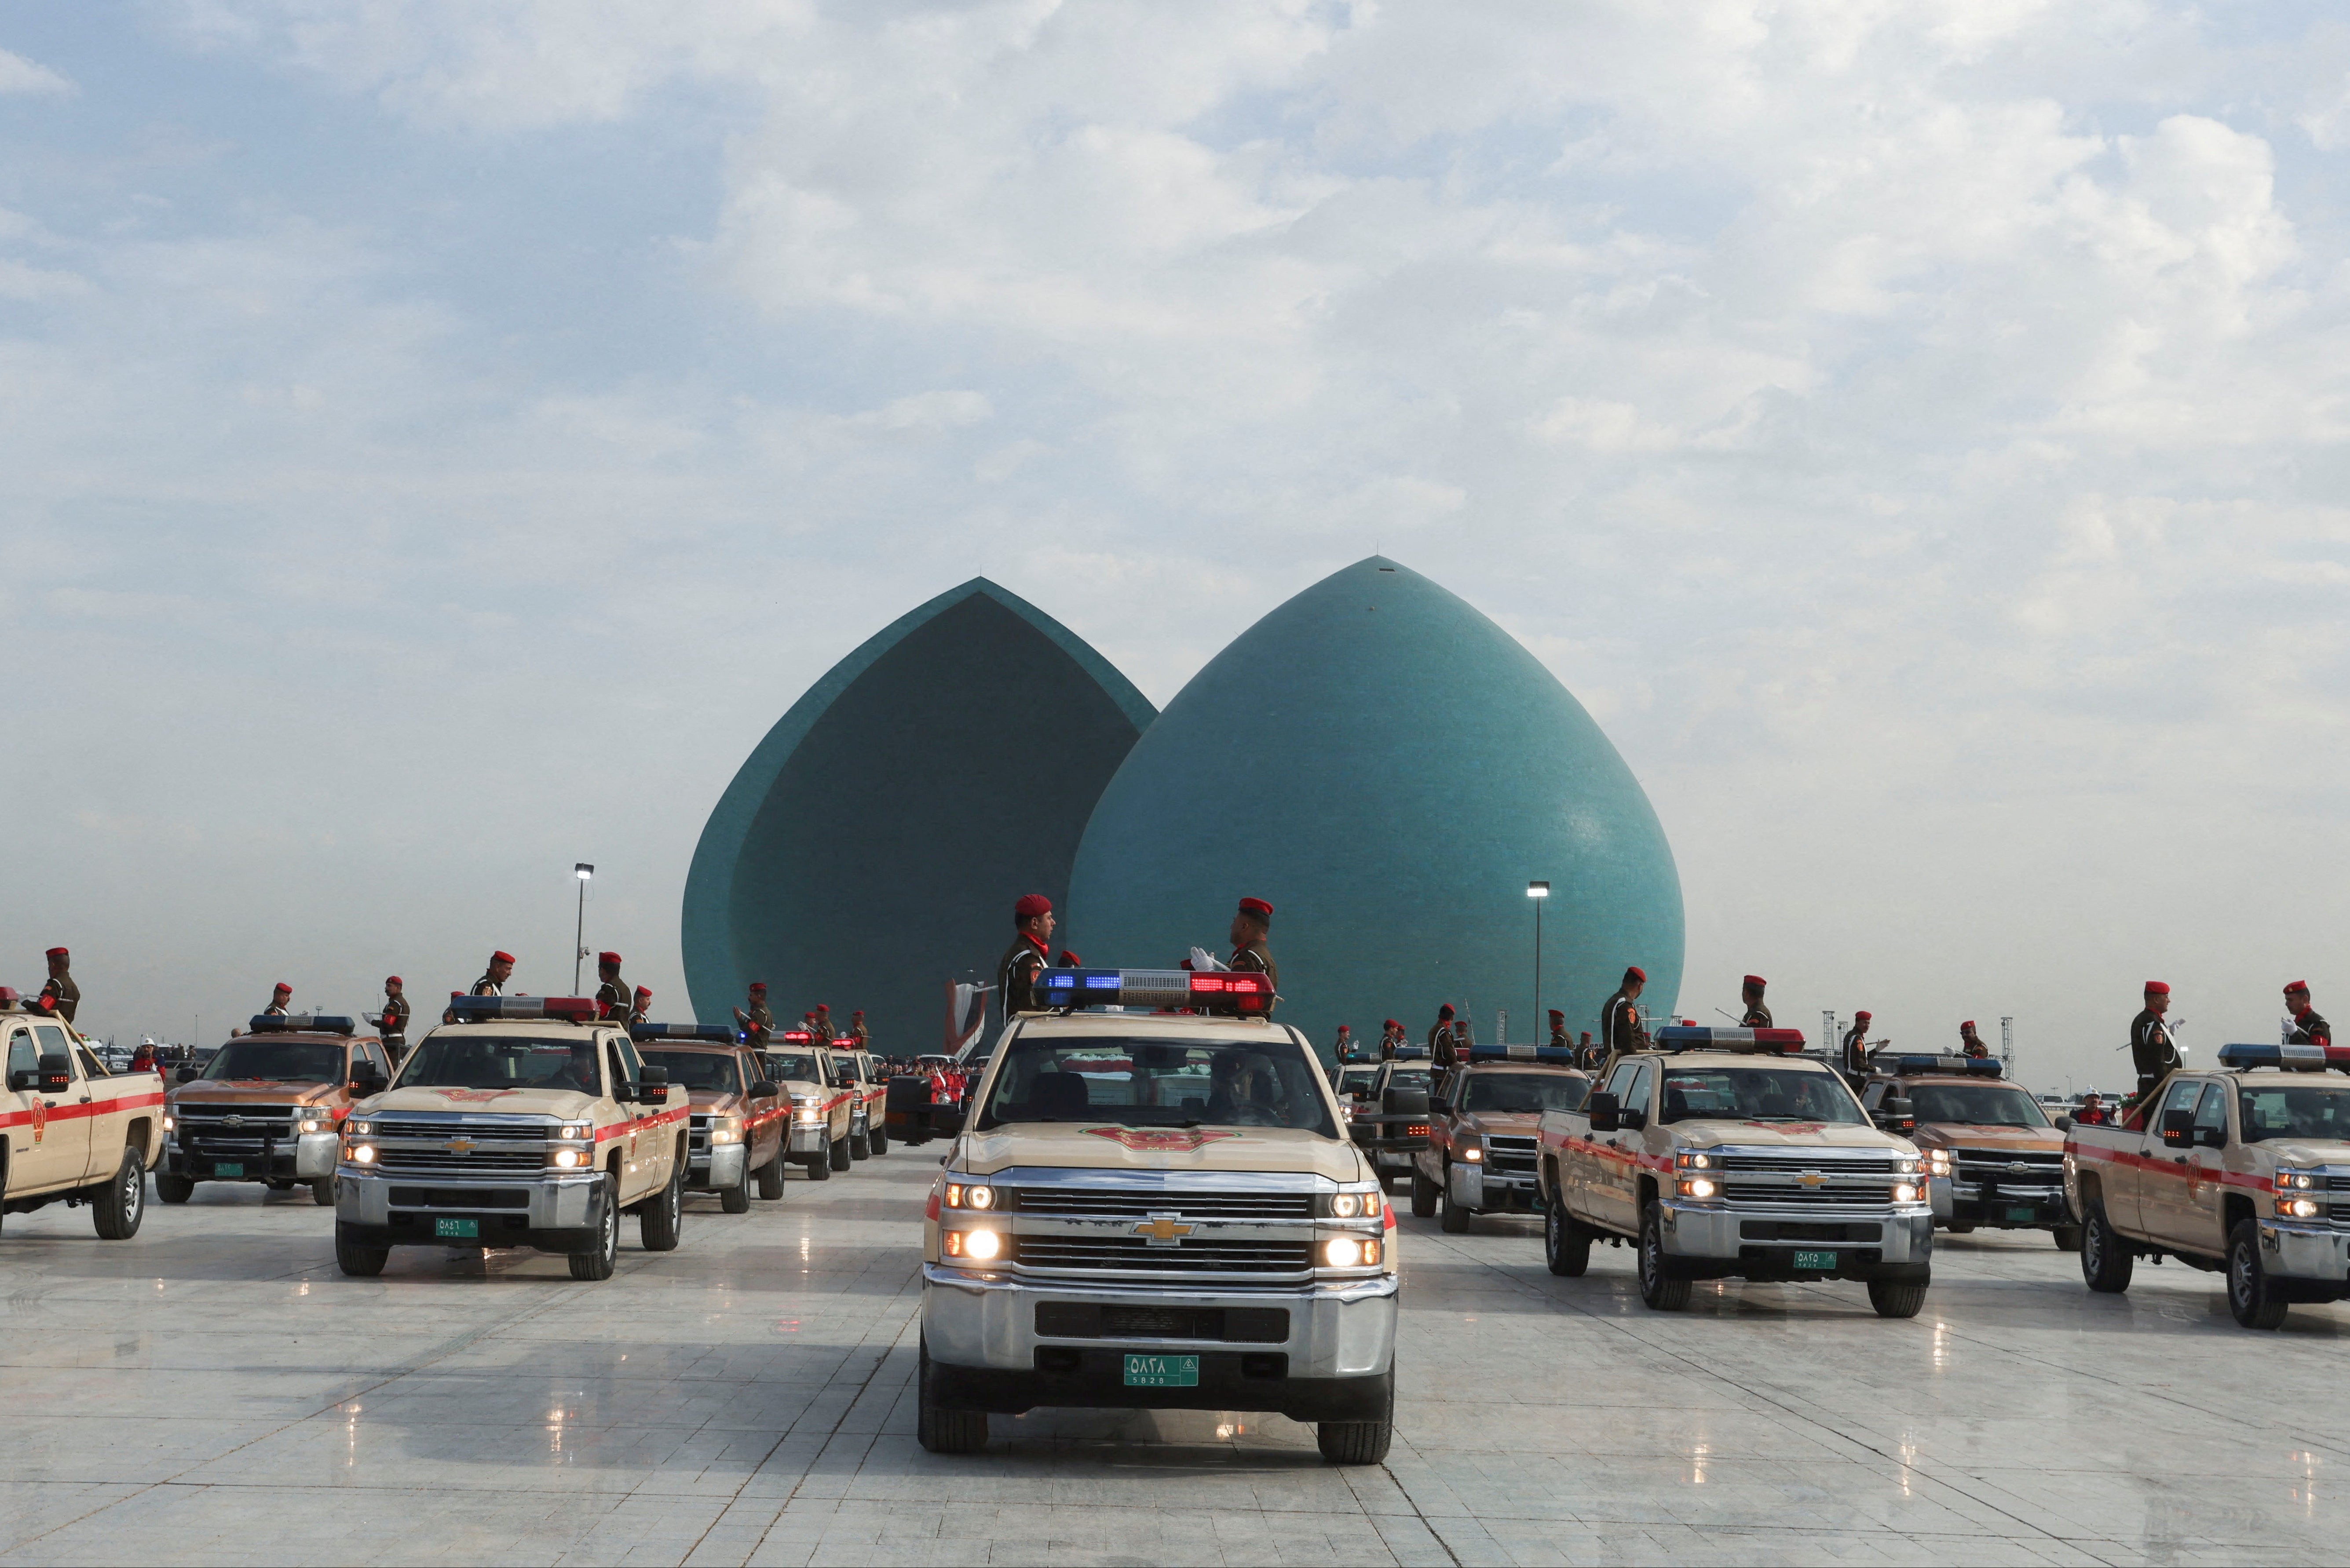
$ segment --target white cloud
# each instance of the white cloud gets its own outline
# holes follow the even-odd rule
[[[5,49],[0,49],[0,95],[65,96],[75,91],[73,83],[54,70]]]

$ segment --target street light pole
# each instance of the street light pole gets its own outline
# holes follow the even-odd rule
[[[1525,895],[1534,902],[1534,1041],[1538,1044],[1542,1044],[1541,1027],[1544,1016],[1541,1002],[1542,919],[1543,907],[1550,893],[1550,883],[1546,880],[1529,880]]]
[[[587,952],[584,944],[584,900],[586,888],[595,871],[594,865],[588,863],[575,863],[575,874],[578,883],[577,918],[575,933],[575,971],[572,995],[579,994],[581,980],[581,966]]]

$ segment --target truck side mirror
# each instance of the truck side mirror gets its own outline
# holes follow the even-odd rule
[[[1385,1097],[1384,1111],[1389,1115],[1414,1116],[1426,1116],[1430,1112],[1430,1099],[1425,1091],[1404,1089],[1389,1089]]]
[[[778,1085],[771,1080],[762,1079],[751,1084],[749,1090],[749,1096],[755,1099],[775,1098],[780,1096],[781,1090]]]
[[[349,1084],[350,1092],[356,1096],[364,1098],[381,1093],[386,1085],[386,1080],[380,1069],[371,1061],[362,1060],[353,1065]]]
[[[2190,1146],[2192,1136],[2192,1111],[2186,1108],[2177,1108],[2162,1112],[2160,1126],[2160,1137],[2164,1146],[2183,1148]]]
[[[174,1075],[176,1083],[185,1084],[196,1081],[200,1075],[199,1071],[195,1066],[183,1064],[176,1069]]]
[[[1619,1109],[1617,1096],[1605,1091],[1595,1091],[1587,1097],[1586,1107],[1593,1132],[1614,1132],[1619,1130]]]
[[[1631,1131],[1643,1130],[1648,1125],[1648,1118],[1646,1109],[1631,1107],[1618,1109],[1617,1120],[1621,1130]]]
[[[2212,1148],[2224,1148],[2229,1141],[2225,1127],[2206,1127],[2197,1129],[2194,1135],[2194,1142],[2198,1147]]]
[[[44,1053],[38,1058],[41,1093],[61,1093],[70,1088],[72,1082],[71,1059],[64,1053]]]
[[[39,1080],[38,1069],[25,1069],[21,1068],[8,1074],[8,1087],[11,1092],[27,1092],[37,1087]]]
[[[2069,1132],[2075,1125],[2074,1118],[2069,1115],[2061,1115],[2054,1118],[2054,1126],[2060,1130]]]

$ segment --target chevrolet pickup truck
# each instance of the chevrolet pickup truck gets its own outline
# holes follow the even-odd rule
[[[1635,1244],[1643,1302],[1661,1312],[1684,1307],[1694,1280],[1735,1277],[1754,1281],[1860,1280],[1879,1316],[1909,1318],[1921,1310],[1930,1278],[1933,1217],[1918,1150],[1873,1124],[1842,1077],[1822,1062],[1797,1056],[1804,1043],[1799,1031],[1667,1026],[1655,1031],[1652,1050],[1612,1054],[1581,1109],[1544,1113],[1540,1122],[1538,1186],[1545,1211],[1545,1261],[1554,1274],[1582,1275],[1595,1239]]]
[[[668,1085],[666,1070],[643,1064],[623,1024],[599,1023],[592,999],[467,996],[450,1001],[453,1019],[419,1040],[388,1089],[376,1078],[347,1120],[338,1175],[336,1254],[342,1273],[364,1277],[381,1274],[393,1247],[411,1245],[524,1248],[565,1254],[575,1280],[608,1280],[616,1269],[620,1216],[636,1213],[645,1251],[672,1251],[680,1241],[691,1104],[687,1090]]]
[[[766,1078],[764,1059],[755,1049],[738,1044],[734,1031],[723,1025],[675,1024],[647,1022],[629,1026],[645,1064],[666,1070],[670,1086],[685,1088],[691,1098],[686,1190],[717,1195],[725,1213],[747,1212],[754,1182],[760,1198],[774,1200],[784,1197],[784,1164],[790,1108],[780,1085]]]
[[[2320,1075],[2329,1067],[2350,1071],[2350,1047],[2318,1044],[2228,1044],[2219,1052],[2220,1069],[2173,1072],[2148,1098],[2154,1113],[2116,1127],[2065,1123],[2064,1177],[2067,1199],[2084,1226],[2080,1264],[2088,1288],[2109,1294],[2128,1289],[2136,1259],[2172,1257],[2198,1270],[2224,1272],[2230,1314],[2245,1328],[2275,1329],[2294,1303],[2328,1303],[2350,1296],[2350,1085]]]
[[[801,1165],[811,1180],[827,1180],[835,1171],[848,1170],[852,1158],[849,1138],[859,1103],[853,1085],[841,1081],[831,1050],[815,1045],[804,1032],[778,1035],[764,1053],[767,1078],[779,1085],[792,1106],[785,1160]]]
[[[1045,1407],[1270,1410],[1316,1424],[1319,1450],[1334,1463],[1375,1464],[1385,1459],[1391,1437],[1398,1282],[1393,1217],[1367,1157],[1347,1138],[1334,1096],[1304,1034],[1265,1018],[1269,978],[1249,973],[1051,969],[1040,972],[1040,994],[1069,999],[1066,1009],[1015,1014],[1006,1024],[927,1202],[917,1433],[931,1452],[972,1452],[986,1443],[989,1415]]]
[[[26,1011],[13,991],[0,990],[0,1036],[5,1036],[6,1079],[0,1091],[0,1213],[26,1213],[57,1201],[89,1206],[97,1235],[103,1240],[127,1240],[137,1232],[143,1216],[146,1175],[162,1150],[163,1084],[156,1073],[109,1074],[71,1026],[50,1014]]]
[[[1350,1138],[1366,1153],[1383,1181],[1410,1184],[1419,1155],[1429,1147],[1436,1070],[1425,1049],[1413,1048],[1378,1065],[1367,1093],[1354,1103],[1345,1121]]]
[[[1867,1058],[1869,1074],[1861,1089],[1861,1103],[1882,1127],[1898,1131],[1919,1147],[1928,1161],[1929,1192],[1937,1224],[1952,1234],[1965,1234],[1981,1229],[2047,1231],[2058,1250],[2077,1251],[2082,1238],[2067,1206],[2064,1184],[2064,1136],[2028,1093],[2001,1079],[2004,1067],[1997,1058],[1878,1052]]]
[[[1590,1085],[1589,1075],[1573,1067],[1574,1048],[1502,1044],[1472,1047],[1442,1094],[1431,1104],[1428,1144],[1415,1158],[1411,1203],[1415,1217],[1427,1218],[1441,1204],[1441,1230],[1453,1234],[1467,1231],[1472,1216],[1482,1213],[1531,1213],[1537,1210],[1536,1173],[1539,1120],[1544,1113],[1579,1107]]]
[[[201,1182],[255,1183],[281,1193],[307,1185],[318,1207],[333,1207],[342,1124],[355,1100],[355,1081],[390,1078],[390,1063],[379,1038],[358,1035],[358,1021],[348,1016],[259,1015],[250,1020],[249,1031],[224,1044],[202,1067],[181,1066],[166,1103],[164,1161],[155,1173],[156,1195],[166,1204],[186,1203]]]

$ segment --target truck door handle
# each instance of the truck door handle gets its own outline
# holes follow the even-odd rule
[[[2174,1164],[2184,1166],[2189,1162],[2185,1155],[2174,1157]]]

